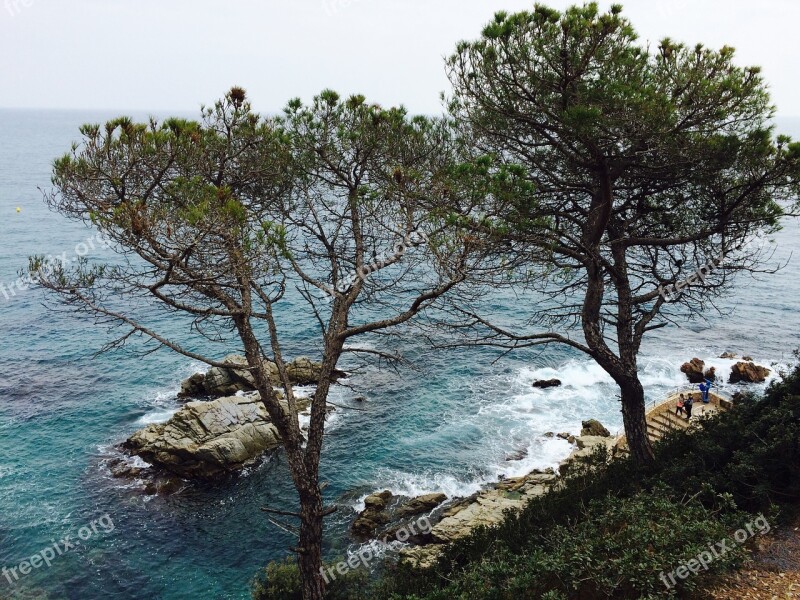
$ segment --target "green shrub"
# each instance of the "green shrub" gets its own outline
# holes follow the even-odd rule
[[[278,561],[270,562],[259,576],[253,581],[251,591],[254,600],[302,600],[302,590],[300,572],[295,560],[291,557],[287,557],[284,561]]]
[[[299,568],[294,557],[288,557],[283,561],[277,561],[269,563],[262,573],[252,582],[251,591],[253,600],[302,600],[302,588]],[[328,583],[326,592],[328,600],[361,600],[368,597],[367,592],[371,585],[369,575],[364,569],[352,569],[344,575],[339,575]]]
[[[422,596],[396,596],[429,600],[461,599],[466,600],[516,600],[522,598],[634,598],[668,596],[694,590],[709,573],[721,572],[740,563],[746,552],[741,546],[732,546],[731,551],[711,562],[707,573],[682,580],[678,579],[674,590],[669,590],[660,578],[708,548],[708,544],[730,538],[732,531],[745,525],[752,517],[748,514],[730,509],[729,502],[722,500],[716,510],[710,510],[695,500],[677,502],[667,496],[664,488],[651,492],[643,492],[625,500],[609,496],[603,500],[590,502],[582,519],[550,528],[544,534],[544,542],[522,553],[512,552],[501,540],[497,540],[489,554],[460,571],[451,583],[438,591]]]

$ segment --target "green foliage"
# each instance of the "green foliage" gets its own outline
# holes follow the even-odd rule
[[[251,591],[253,600],[302,600],[301,575],[296,561],[293,557],[289,557],[283,561],[269,563],[263,572],[252,582]],[[371,587],[368,573],[362,569],[349,570],[345,575],[336,574],[336,579],[332,579],[326,586],[326,599],[331,600],[363,600],[367,595]],[[331,568],[326,564],[325,569]]]
[[[551,328],[576,326],[583,319],[596,319],[582,326],[598,328],[613,338],[618,327],[614,316],[621,310],[620,324],[629,323],[629,331],[619,341],[634,356],[646,331],[679,314],[693,316],[710,306],[709,298],[729,290],[737,272],[759,269],[771,253],[742,250],[745,243],[774,232],[800,199],[800,149],[785,136],[775,137],[769,91],[758,67],[739,65],[732,47],[713,48],[679,43],[667,38],[652,47],[642,43],[618,4],[603,13],[595,2],[558,11],[538,4],[530,11],[497,13],[478,39],[460,43],[446,65],[454,89],[449,106],[468,143],[493,159],[487,166],[484,156],[472,156],[474,185],[485,193],[481,211],[493,215],[493,231],[499,254],[530,266],[513,279],[560,300],[552,306],[539,302],[530,309],[529,321]],[[684,280],[701,264],[708,264],[724,250],[726,263],[675,301],[661,302],[658,287]],[[521,170],[513,189],[496,179],[501,169],[513,166]],[[589,283],[607,292],[593,297],[591,310],[577,298]],[[567,265],[576,274],[566,282],[551,277]],[[580,319],[571,309],[573,302],[586,308]],[[609,354],[608,348],[593,348],[594,355]],[[478,222],[472,229],[484,231],[484,224]],[[629,307],[616,299],[630,297]],[[451,221],[467,227],[469,220]],[[616,265],[603,264],[613,256]]]
[[[608,497],[588,503],[581,520],[551,527],[543,534],[543,542],[520,553],[512,550],[501,540],[496,541],[487,556],[464,569],[453,583],[425,598],[433,599],[506,600],[543,597],[548,592],[552,597],[573,598],[636,598],[668,594],[659,576],[664,570],[668,573],[687,560],[708,549],[709,543],[729,538],[731,531],[750,521],[747,513],[731,512],[720,518],[696,501],[677,502],[660,489],[651,493],[644,492],[628,498]],[[739,564],[746,552],[739,547],[710,564],[709,573],[718,572]],[[696,588],[701,579],[691,578],[681,582],[678,591],[690,591]]]
[[[263,573],[254,580],[252,586],[252,596],[254,600],[302,600],[302,588],[300,572],[294,559],[288,557],[282,562],[272,562],[268,564]]]

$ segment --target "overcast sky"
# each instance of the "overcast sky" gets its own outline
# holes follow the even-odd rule
[[[358,92],[381,104],[403,103],[414,112],[435,113],[440,111],[439,93],[448,87],[442,62],[459,39],[474,39],[495,11],[529,9],[534,2],[509,0],[0,0],[0,107],[113,109],[117,110],[188,111],[215,100],[233,85],[245,86],[257,110],[278,111],[290,97],[308,98],[328,86],[346,94]],[[780,115],[800,115],[800,85],[796,31],[800,18],[800,0],[629,0],[623,4],[643,40],[657,41],[665,36],[692,43],[700,41],[717,48],[726,43],[737,47],[739,63],[762,65]],[[551,7],[562,8],[575,2],[548,0]]]

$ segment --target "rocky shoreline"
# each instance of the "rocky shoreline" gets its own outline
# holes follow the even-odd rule
[[[571,437],[574,448],[570,455],[559,464],[558,469],[535,470],[524,476],[503,479],[466,498],[448,498],[443,494],[429,494],[409,499],[393,496],[389,490],[370,495],[365,500],[365,509],[358,514],[351,529],[353,536],[363,541],[370,538],[388,542],[395,541],[394,533],[405,529],[407,516],[423,514],[432,527],[423,534],[411,537],[407,541],[410,545],[400,551],[401,559],[423,568],[433,565],[445,546],[468,535],[479,526],[497,526],[505,519],[507,511],[519,511],[534,497],[544,494],[559,482],[560,478],[572,462],[587,458],[599,447],[604,447],[611,453],[615,439],[597,420],[584,421],[581,436],[558,435]]]
[[[476,528],[482,526],[492,527],[501,524],[509,511],[519,511],[534,497],[542,495],[559,484],[560,478],[572,462],[587,458],[601,447],[605,447],[611,457],[615,455],[616,438],[600,423],[594,419],[584,422],[580,437],[566,433],[546,433],[544,437],[558,437],[575,445],[570,455],[559,463],[558,469],[535,470],[524,476],[500,480],[487,488],[466,498],[443,498],[439,495],[427,495],[400,502],[398,506],[436,500],[429,510],[426,518],[433,524],[430,531],[421,536],[415,536],[408,540],[409,545],[400,551],[400,559],[421,568],[431,567],[436,562],[447,545],[470,534]],[[356,518],[352,531],[358,538],[369,534],[383,541],[394,541],[390,534],[398,529],[398,524],[387,509],[393,496],[388,490],[367,497],[366,508]],[[763,383],[771,373],[770,369],[755,364],[750,356],[746,356],[731,367],[729,383]],[[707,369],[703,360],[695,358],[680,367],[690,383],[701,383],[707,379],[713,381],[719,378],[713,366]],[[557,379],[533,382],[533,387],[541,388],[558,387],[561,382]],[[510,461],[524,459],[524,452],[507,457]],[[736,359],[737,355],[726,353],[719,358]]]
[[[144,479],[147,493],[171,493],[178,490],[189,480],[209,480],[238,472],[280,446],[281,440],[256,391],[244,357],[233,353],[222,360],[228,367],[213,367],[206,372],[193,375],[182,383],[180,398],[191,399],[165,423],[150,425],[136,432],[119,447],[125,454],[145,461],[145,468],[117,458],[110,466],[113,476]],[[506,511],[519,511],[531,498],[545,493],[559,482],[559,478],[570,463],[588,456],[603,445],[613,455],[616,440],[602,424],[593,419],[583,422],[581,435],[547,432],[544,437],[559,437],[573,445],[573,451],[556,469],[535,470],[523,476],[503,479],[466,498],[448,498],[443,494],[428,494],[412,498],[393,495],[389,490],[375,492],[365,498],[365,507],[352,523],[351,533],[355,539],[363,541],[374,539],[391,542],[413,517],[423,515],[431,524],[431,529],[407,540],[412,545],[401,550],[401,558],[423,567],[433,563],[445,545],[470,534],[478,526],[496,526],[504,520]],[[729,382],[762,383],[771,371],[746,357],[732,366]],[[320,365],[306,358],[299,358],[287,364],[287,374],[294,385],[314,385],[318,380]],[[695,358],[680,367],[691,383],[718,379],[713,367],[706,370],[704,361]],[[309,398],[297,398],[299,418],[308,417]],[[275,386],[280,384],[277,367],[267,360],[267,369]],[[561,381],[554,379],[534,382],[534,388],[558,387]],[[524,459],[525,451],[507,456],[509,462]],[[726,352],[719,358],[736,359],[735,355]]]

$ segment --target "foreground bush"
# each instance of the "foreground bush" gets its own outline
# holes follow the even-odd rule
[[[291,557],[281,562],[271,562],[253,582],[251,592],[254,600],[302,600],[302,588],[300,571],[296,561]],[[371,587],[368,573],[361,569],[355,569],[342,576],[337,574],[337,578],[328,583],[326,597],[330,600],[361,600],[369,597],[368,592]]]
[[[694,500],[681,503],[668,499],[661,489],[655,493],[644,493],[622,500],[611,498],[593,502],[586,508],[586,518],[575,523],[555,526],[545,533],[546,542],[520,554],[511,551],[498,539],[490,555],[465,569],[453,583],[423,598],[431,600],[512,600],[544,597],[549,593],[551,598],[633,598],[666,595],[670,592],[659,575],[664,572],[666,581],[669,572],[708,549],[708,543],[729,538],[731,530],[739,528],[751,519],[746,513],[731,511],[721,518]],[[721,572],[740,563],[745,554],[743,547],[735,546],[722,556],[709,563],[708,573]],[[692,577],[682,580],[676,577],[675,591],[692,591],[700,581]]]

